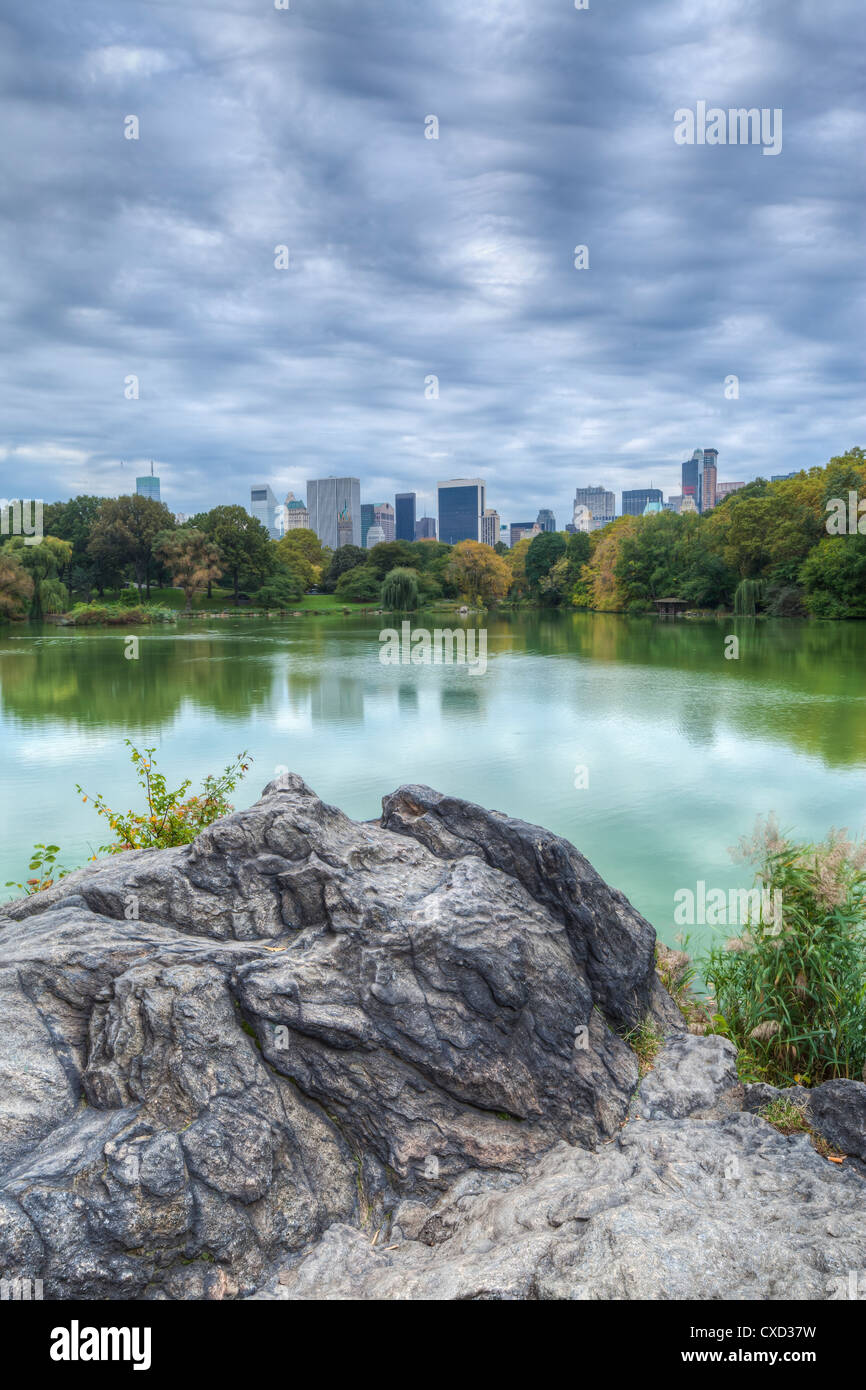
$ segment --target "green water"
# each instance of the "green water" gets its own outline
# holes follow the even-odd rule
[[[732,863],[726,850],[768,810],[803,837],[821,836],[833,824],[863,834],[866,755],[866,624],[666,622],[615,616],[553,613],[488,620],[488,667],[482,676],[459,666],[384,666],[379,662],[379,618],[207,619],[155,630],[139,629],[139,660],[124,659],[124,632],[9,626],[0,633],[0,747],[3,794],[0,812],[0,884],[23,877],[32,843],[52,841],[64,847],[64,862],[74,867],[105,839],[104,824],[74,793],[77,780],[122,810],[138,802],[135,779],[123,738],[154,745],[171,783],[219,769],[246,748],[255,762],[234,799],[238,807],[251,803],[278,767],[300,772],[317,793],[359,819],[378,815],[381,797],[403,782],[419,781],[551,828],[574,842],[608,880],[626,893],[669,943],[674,941],[673,896],[679,888],[750,886],[749,873]],[[740,636],[739,660],[725,660],[725,636]],[[589,786],[575,788],[575,766],[586,767]],[[706,940],[714,929],[694,927],[692,942]]]

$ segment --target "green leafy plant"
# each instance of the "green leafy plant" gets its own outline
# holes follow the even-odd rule
[[[651,1016],[647,1015],[633,1028],[624,1034],[624,1039],[634,1052],[638,1060],[639,1073],[642,1078],[652,1069],[655,1059],[661,1049],[664,1040]]]
[[[54,868],[61,847],[54,845],[35,844],[28,868],[35,877],[28,878],[24,883],[11,881],[7,881],[5,886],[18,888],[24,896],[28,896],[48,888],[56,881],[65,876],[71,871],[64,868]]]
[[[139,750],[126,738],[147,805],[146,812],[117,812],[110,808],[100,794],[90,798],[79,784],[76,788],[85,803],[91,799],[98,814],[106,818],[115,836],[114,842],[100,848],[100,853],[116,853],[131,849],[171,847],[191,842],[200,831],[233,809],[227,798],[249,770],[249,755],[243,751],[221,774],[205,777],[198,795],[186,797],[192,779],[186,779],[176,790],[169,790],[164,775],[157,770],[153,747]]]
[[[770,816],[751,840],[742,842],[735,855],[757,864],[757,883],[782,897],[782,921],[751,921],[741,935],[710,951],[704,965],[705,978],[714,991],[725,1032],[740,1049],[739,1067],[741,1080],[764,1080],[782,1088],[793,1084],[814,1085],[836,1077],[863,1079],[866,1066],[866,845],[851,842],[844,831],[833,831],[819,844],[796,843],[782,834]]]

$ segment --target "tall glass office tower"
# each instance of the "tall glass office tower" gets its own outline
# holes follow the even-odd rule
[[[485,481],[480,479],[454,479],[438,483],[439,541],[452,545],[464,540],[479,541],[481,520],[485,507]]]
[[[361,547],[361,521],[360,482],[358,478],[330,478],[307,481],[307,505],[310,515],[310,525],[322,543],[335,550],[342,544],[350,543]]]

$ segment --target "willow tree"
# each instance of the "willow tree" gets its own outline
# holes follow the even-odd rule
[[[741,580],[734,593],[734,612],[736,616],[755,617],[756,609],[763,596],[764,584],[762,580],[746,578]]]
[[[384,609],[394,611],[410,612],[418,608],[418,576],[415,570],[399,567],[391,570],[386,576],[383,585],[381,602]]]

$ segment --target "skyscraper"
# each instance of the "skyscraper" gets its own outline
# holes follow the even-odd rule
[[[386,538],[382,528],[375,524],[373,524],[368,528],[365,543],[365,549],[371,550],[375,546],[384,542]]]
[[[532,538],[536,535],[541,534],[541,529],[537,522],[527,522],[525,523],[511,523],[510,528],[510,546],[513,547],[519,543],[522,539],[528,538]]]
[[[485,509],[485,481],[480,479],[454,479],[438,483],[439,540],[452,545],[464,540],[479,541],[481,517]]]
[[[662,504],[663,496],[662,490],[650,487],[622,490],[622,515],[642,515],[647,503],[651,501]]]
[[[362,503],[360,508],[361,514],[361,544],[362,548],[367,548],[367,538],[369,530],[375,523],[375,510],[373,504],[366,503]]]
[[[436,539],[436,522],[435,518],[425,516],[418,519],[415,526],[415,539]]]
[[[283,507],[283,532],[302,528],[310,529],[310,516],[309,511],[303,501],[295,498],[293,492],[288,492]]]
[[[278,503],[275,495],[268,484],[261,484],[252,487],[250,493],[250,505],[248,509],[251,515],[261,522],[267,529],[271,539],[279,539],[280,531],[277,522]]]
[[[307,482],[307,502],[310,515],[310,525],[322,543],[333,549],[339,548],[338,522],[342,512],[344,524],[342,534],[348,534],[351,543],[360,546],[361,534],[360,479],[350,477],[342,478],[330,477]],[[347,520],[351,523],[349,529],[344,525]]]
[[[693,496],[698,512],[710,511],[715,505],[717,498],[717,470],[718,450],[711,448],[703,450],[695,449],[691,458],[682,464],[682,488],[683,496]]]
[[[597,529],[615,520],[615,496],[613,492],[599,485],[587,487],[578,487],[575,492],[573,524],[580,530],[586,530],[585,519],[581,516],[581,524],[578,525],[578,508],[587,508],[592,518],[592,531]]]
[[[374,504],[374,512],[375,524],[383,529],[385,540],[390,542],[395,540],[395,515],[394,508],[388,503]]]
[[[395,539],[412,542],[415,538],[416,506],[416,496],[414,492],[395,494]]]
[[[160,481],[159,477],[154,475],[153,468],[153,463],[151,460],[151,469],[150,474],[136,478],[136,495],[147,497],[160,502]]]
[[[701,510],[705,512],[711,510],[716,504],[717,463],[718,451],[714,449],[704,449],[703,454],[702,487],[701,497],[702,501]]]
[[[536,523],[542,532],[554,532],[556,529],[555,517],[553,512],[548,509],[543,509],[538,512]]]
[[[497,511],[489,508],[483,512],[481,520],[481,542],[494,548],[500,537],[500,517]]]

